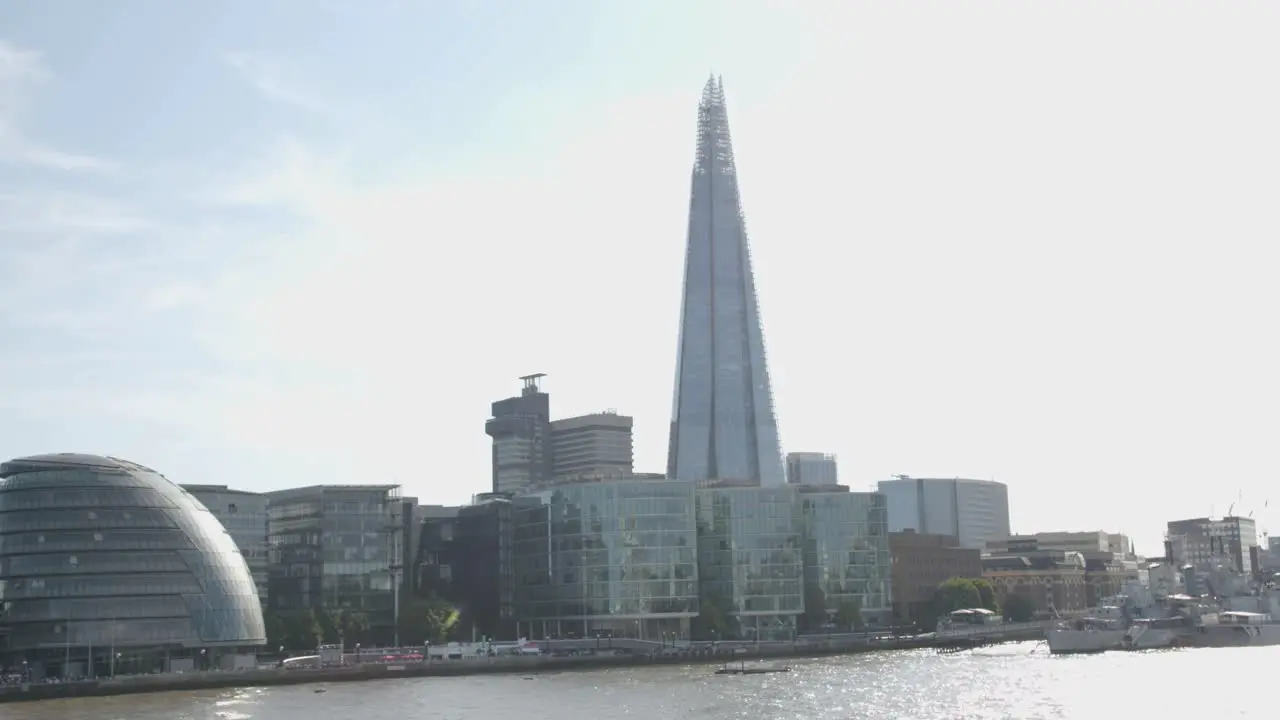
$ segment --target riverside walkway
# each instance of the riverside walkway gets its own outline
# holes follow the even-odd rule
[[[769,642],[727,641],[677,643],[621,639],[540,641],[536,645],[546,654],[535,656],[468,656],[460,660],[435,659],[395,664],[369,663],[319,669],[295,669],[275,668],[127,676],[51,684],[37,683],[0,687],[0,703],[72,697],[105,696],[168,691],[360,681],[413,677],[436,677],[488,674],[530,674],[548,671],[593,670],[663,664],[705,664],[757,659],[813,657],[879,651],[942,648],[961,639],[981,638],[983,644],[1041,639],[1045,625],[1041,622],[1015,625],[974,626],[916,636],[878,637],[861,634],[802,636],[793,641]],[[593,655],[556,656],[567,651],[597,652]]]

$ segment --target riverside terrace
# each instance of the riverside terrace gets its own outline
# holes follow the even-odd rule
[[[663,647],[660,643],[614,639],[596,640],[540,641],[536,644],[545,652],[594,651],[599,641],[601,650],[614,653],[562,657],[551,655],[520,657],[467,656],[462,660],[433,660],[400,664],[365,663],[318,669],[266,669],[130,676],[54,684],[35,684],[0,687],[0,703],[72,697],[106,696],[166,691],[361,681],[413,677],[437,677],[488,674],[527,674],[548,671],[593,670],[658,664],[685,665],[772,658],[796,658],[897,650],[941,649],[954,646],[959,641],[988,644],[1042,639],[1047,623],[1024,623],[999,626],[963,628],[945,632],[914,636],[875,638],[862,634],[811,636],[783,642],[720,641]],[[355,653],[348,653],[343,660],[354,661]]]

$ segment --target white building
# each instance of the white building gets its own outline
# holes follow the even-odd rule
[[[914,531],[920,533],[957,536],[960,547],[984,550],[988,542],[1005,540],[1010,534],[1008,487],[1000,482],[960,478],[950,479],[916,478],[897,476],[894,480],[881,481],[877,489],[886,496],[890,532]]]
[[[836,455],[814,452],[794,452],[786,454],[786,479],[789,484],[819,486],[830,486],[839,485]]]

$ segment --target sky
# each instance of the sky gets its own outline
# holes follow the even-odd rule
[[[179,481],[266,490],[303,484],[396,482],[425,503],[463,503],[489,486],[488,404],[518,391],[518,375],[543,372],[555,417],[612,409],[635,417],[637,471],[665,469],[697,101],[709,72],[724,76],[784,450],[837,453],[843,483],[862,490],[891,475],[992,478],[1009,484],[1014,530],[1124,530],[1155,555],[1166,520],[1236,511],[1280,532],[1277,461],[1280,349],[1275,340],[1280,108],[1275,91],[1280,4],[1237,2],[798,2],[661,0],[437,1],[226,0],[216,3],[43,1],[0,5],[0,456],[77,451],[125,456]]]

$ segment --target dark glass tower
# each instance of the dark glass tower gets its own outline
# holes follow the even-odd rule
[[[692,481],[724,480],[757,482],[766,486],[784,484],[785,480],[747,236],[742,209],[722,83],[713,76],[706,85],[698,108],[697,149],[693,170],[673,414],[668,463],[669,477]]]

